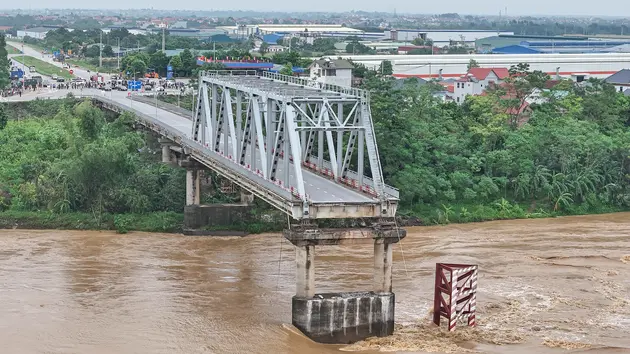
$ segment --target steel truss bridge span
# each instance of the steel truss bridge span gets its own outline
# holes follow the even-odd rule
[[[372,205],[374,211],[365,217],[393,216],[399,192],[384,184],[369,105],[369,97],[366,91],[330,85],[321,85],[317,82],[283,75],[266,73],[262,77],[251,71],[229,72],[201,72],[199,82],[199,93],[192,135],[194,141],[247,170],[289,192],[296,199],[302,202],[302,215],[293,211],[292,216],[300,218],[318,217],[311,213],[311,207],[320,203],[356,205]],[[372,178],[364,177],[365,160]],[[350,167],[356,167],[356,173]]]
[[[398,202],[398,190],[384,184],[371,117],[368,94],[361,90],[327,85],[322,86],[313,81],[280,75],[258,76],[251,72],[203,72],[199,79],[199,92],[193,120],[157,107],[125,98],[94,95],[93,99],[118,112],[129,111],[134,113],[141,124],[179,145],[185,154],[296,219],[355,218],[385,218],[395,216]],[[365,169],[369,169],[372,179],[364,175]]]

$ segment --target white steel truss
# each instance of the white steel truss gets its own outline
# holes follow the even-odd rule
[[[196,112],[192,128],[192,139],[232,162],[255,172],[258,177],[291,191],[292,196],[302,201],[304,217],[308,217],[309,205],[320,202],[325,202],[330,184],[343,185],[343,190],[351,191],[353,203],[357,194],[367,203],[380,204],[382,216],[392,216],[389,203],[398,199],[398,191],[384,184],[369,104],[369,97],[365,91],[334,86],[321,86],[311,81],[275,74],[268,74],[262,77],[250,72],[205,72],[200,75]],[[371,178],[364,176],[366,169],[365,162]],[[343,204],[344,198],[337,197]]]

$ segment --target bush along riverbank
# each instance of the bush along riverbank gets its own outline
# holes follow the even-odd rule
[[[65,99],[40,101],[5,105],[3,110],[9,119],[4,129],[0,130],[0,226],[7,228],[18,227],[88,229],[115,229],[121,232],[133,230],[175,232],[181,230],[185,197],[185,170],[160,163],[159,145],[155,137],[148,133],[132,130],[133,116],[126,113],[120,116],[106,115],[87,101]]]
[[[0,229],[57,229],[80,230],[114,230],[120,233],[126,233],[132,230],[137,231],[172,233],[182,231],[183,214],[171,212],[156,212],[144,214],[111,214],[105,213],[97,216],[91,213],[72,212],[64,213],[56,213],[41,211],[5,211],[0,213]]]

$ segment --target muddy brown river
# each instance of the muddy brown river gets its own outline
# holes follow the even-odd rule
[[[0,230],[0,353],[184,353],[323,353],[391,351],[401,353],[449,352],[514,353],[630,353],[630,212],[606,215],[494,222],[438,227],[409,228],[407,238],[394,249],[397,332],[393,337],[370,340],[349,346],[319,345],[303,337],[290,325],[295,266],[293,247],[278,234],[231,238],[191,237],[169,234],[133,233],[121,236],[111,232]],[[430,325],[435,262],[480,264],[477,329],[460,327],[452,334]],[[372,274],[372,247],[318,247],[316,262],[317,292],[370,290]]]

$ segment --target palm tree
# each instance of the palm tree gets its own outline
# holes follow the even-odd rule
[[[558,211],[561,205],[565,207],[569,206],[572,202],[573,204],[572,194],[568,192],[562,192],[557,198],[554,205],[554,211]]]
[[[531,178],[531,187],[532,197],[535,198],[539,194],[541,190],[547,189],[549,182],[548,182],[551,175],[550,171],[545,166],[541,165],[537,165],[534,170],[533,174]]]

